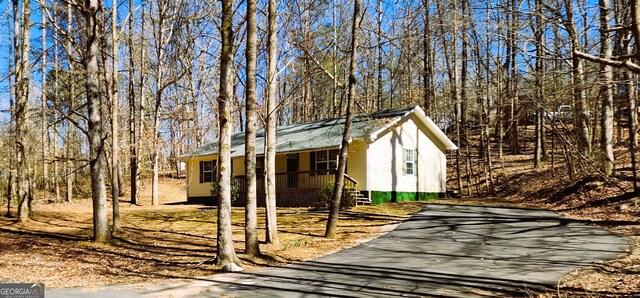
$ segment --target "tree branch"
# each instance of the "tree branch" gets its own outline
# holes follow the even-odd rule
[[[640,73],[640,65],[634,63],[627,59],[623,60],[615,60],[596,56],[586,53],[579,51],[574,51],[574,55],[583,59],[597,63],[609,65],[615,67],[622,67],[626,68],[635,73]]]

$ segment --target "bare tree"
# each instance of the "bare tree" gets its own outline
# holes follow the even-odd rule
[[[382,22],[383,18],[382,5],[382,0],[378,0],[377,7],[377,72],[377,78],[376,87],[377,85],[376,107],[377,111],[382,109],[382,93],[383,81],[382,76],[383,68],[382,31]],[[427,15],[424,20],[428,20],[428,8],[425,10]],[[425,73],[427,68],[428,63],[425,63]],[[425,25],[425,36],[428,30]],[[428,0],[424,4],[428,7]],[[429,96],[425,94],[425,102],[427,102],[426,96]],[[426,54],[427,48],[424,49]],[[425,86],[427,84],[425,80]],[[426,47],[426,42],[424,44]]]
[[[535,110],[535,136],[534,159],[534,167],[538,169],[541,165],[543,153],[544,129],[544,112],[543,105],[545,100],[544,97],[544,86],[543,82],[544,72],[544,65],[542,56],[544,52],[542,18],[542,7],[541,0],[535,0],[535,22],[531,29],[534,31],[536,60],[535,63],[535,100],[538,105]]]
[[[614,164],[613,141],[613,71],[611,66],[606,64],[600,64],[600,74],[601,84],[600,93],[602,97],[601,134],[600,142],[602,153],[602,170],[605,175],[611,175],[613,172]],[[610,31],[611,13],[611,7],[610,0],[599,0],[600,18],[600,55],[606,59],[610,59],[612,55],[612,51]]]
[[[136,151],[135,160],[137,163],[135,177],[133,178],[136,185],[136,200],[139,204],[139,195],[141,183],[141,168],[142,142],[143,136],[145,129],[145,118],[147,105],[147,101],[145,93],[146,77],[145,73],[147,65],[146,61],[147,49],[145,34],[146,14],[146,1],[143,1],[141,14],[141,36],[140,47],[141,47],[139,59],[139,78],[138,82],[139,94],[138,99],[139,97],[138,105],[133,104],[139,112],[138,120],[136,126],[137,134],[136,143],[135,141]]]
[[[53,162],[53,180],[55,191],[55,200],[60,201],[59,169],[57,154],[58,150],[58,126],[57,122],[53,122],[53,135],[52,152]],[[59,39],[59,35],[57,30],[53,30],[54,42],[53,54],[54,58],[53,65],[54,63],[54,73],[53,88],[54,92],[58,92],[59,70],[59,64],[58,45],[57,40]],[[53,7],[53,23],[57,25],[57,21],[58,9],[57,2],[54,2]],[[57,96],[54,96],[54,105],[58,104]],[[55,111],[53,115],[57,116]]]
[[[513,154],[520,154],[519,129],[518,117],[519,103],[518,68],[518,32],[520,21],[519,4],[519,0],[511,0],[510,3],[508,35],[507,56],[507,66],[509,70],[509,75],[507,78],[507,83],[508,95],[510,98],[510,112],[509,137],[511,152]]]
[[[239,260],[235,253],[233,242],[231,226],[231,191],[230,186],[231,166],[230,149],[232,126],[232,118],[233,92],[232,82],[233,44],[233,12],[234,0],[222,0],[221,41],[222,43],[220,69],[220,87],[218,101],[220,122],[219,133],[219,147],[217,192],[218,202],[217,231],[217,250],[216,261],[217,265],[222,266],[225,271],[240,271],[243,269],[238,266]]]
[[[268,62],[267,71],[267,119],[266,130],[265,153],[265,166],[266,176],[265,191],[266,195],[265,199],[266,211],[266,243],[278,243],[276,204],[276,191],[275,186],[276,182],[275,169],[276,141],[276,103],[277,81],[277,30],[276,26],[277,16],[276,0],[269,0],[268,4],[267,57]]]
[[[85,22],[85,32],[86,42],[83,63],[85,74],[85,84],[88,115],[88,128],[87,132],[89,141],[89,161],[91,180],[91,184],[93,207],[93,213],[94,241],[99,242],[106,242],[111,238],[107,215],[106,190],[103,171],[104,153],[104,138],[101,131],[102,122],[102,118],[100,106],[98,58],[99,51],[98,44],[98,12],[101,11],[102,5],[101,1],[95,0],[86,0],[78,10],[83,15]]]
[[[119,150],[120,152],[119,139],[118,124],[119,102],[118,61],[118,49],[117,4],[117,0],[112,0],[111,25],[111,54],[112,58],[111,81],[112,88],[111,89],[111,143],[112,147],[111,158],[111,192],[113,213],[112,220],[113,232],[117,232],[121,228],[120,219],[119,203],[120,189],[120,170]]]
[[[245,253],[254,256],[259,254],[259,250],[257,228],[257,197],[256,193],[257,189],[256,178],[256,124],[257,120],[256,107],[256,78],[257,56],[257,26],[256,21],[257,15],[256,0],[247,0],[247,17],[246,66],[246,82],[245,86],[246,106],[245,158],[246,191],[245,226]]]
[[[354,0],[353,9],[353,16],[351,38],[351,48],[349,70],[348,90],[346,112],[342,143],[338,163],[338,169],[336,173],[334,190],[331,202],[330,211],[325,233],[325,237],[332,239],[336,237],[336,233],[340,209],[340,203],[342,198],[348,153],[349,149],[350,131],[352,119],[352,106],[354,101],[356,90],[356,69],[358,44],[357,37],[361,18],[360,11],[360,0]]]
[[[168,50],[169,46],[175,44],[174,33],[179,30],[178,25],[183,20],[181,19],[185,3],[182,1],[156,1],[157,11],[152,15],[151,20],[153,28],[155,63],[153,66],[155,70],[153,74],[155,81],[152,136],[153,146],[151,154],[152,158],[152,205],[159,205],[159,192],[158,188],[159,172],[160,143],[161,139],[160,135],[160,111],[162,106],[164,91],[182,78],[186,72],[174,63],[181,54],[184,49],[181,47],[171,47],[173,51]],[[168,68],[173,63],[174,68]]]
[[[42,18],[41,39],[42,48],[41,65],[41,114],[40,112],[41,120],[41,138],[42,146],[41,150],[42,158],[42,177],[43,199],[46,199],[49,190],[48,163],[48,148],[49,140],[48,136],[47,103],[47,52],[47,18],[43,16]],[[41,1],[41,9],[44,15],[47,12],[46,1]]]
[[[18,51],[19,19],[18,21],[18,0],[12,0],[12,11],[11,16],[13,31],[11,35],[12,40],[9,49],[9,69],[10,73],[9,77],[10,89],[9,99],[10,103],[10,125],[9,130],[14,138],[15,136],[15,100],[18,94],[17,91],[17,69],[16,65],[19,63],[20,57]],[[9,175],[7,183],[7,209],[6,216],[11,217],[11,203],[17,196],[17,188],[15,184],[16,178],[16,167],[15,163],[16,157],[16,150],[15,141],[10,145],[9,160],[10,167],[9,170]]]
[[[30,29],[31,25],[30,21],[31,9],[30,1],[23,1],[22,6],[22,22],[20,54],[20,59],[16,66],[16,87],[15,122],[16,166],[17,172],[16,181],[18,193],[18,213],[19,221],[23,222],[28,221],[31,217],[31,194],[29,186],[29,166],[26,157],[26,147],[27,122],[29,110],[28,105],[30,77],[30,64],[29,60],[30,48]]]
[[[71,3],[67,3],[67,39],[66,48],[68,68],[68,75],[67,79],[68,89],[68,109],[72,112],[74,109],[74,103],[76,94],[75,87],[75,61],[73,60],[72,33],[72,12],[73,12]],[[71,162],[74,149],[74,139],[75,135],[74,130],[74,125],[68,120],[67,128],[67,132],[65,144],[66,145],[64,169],[65,169],[66,185],[66,201],[71,202],[73,198],[73,191],[75,176],[75,172],[72,168],[73,163]]]
[[[572,92],[574,99],[574,109],[576,112],[576,123],[575,128],[578,141],[578,146],[580,153],[584,156],[589,156],[591,152],[590,133],[587,113],[588,107],[587,99],[584,84],[585,79],[584,70],[584,63],[577,54],[581,47],[579,37],[574,18],[574,8],[571,0],[563,0],[566,12],[566,17],[561,15],[565,28],[569,35],[571,50],[571,61],[572,73],[571,78]],[[554,11],[558,15],[558,10]]]
[[[423,0],[424,12],[423,46],[423,97],[424,95],[423,103],[423,107],[427,115],[433,116],[435,115],[432,109],[432,102],[435,95],[434,78],[433,80],[434,70],[434,66],[432,57],[431,32],[431,0]],[[380,73],[378,77],[381,77]]]
[[[129,123],[129,147],[130,187],[130,200],[132,204],[138,204],[139,188],[139,173],[138,140],[136,126],[137,126],[136,119],[137,106],[135,98],[135,89],[134,78],[135,74],[134,69],[135,65],[134,60],[134,52],[133,37],[134,33],[133,29],[134,15],[134,7],[133,0],[129,0],[128,5],[129,12],[128,25],[128,36],[129,60],[128,71],[129,75],[128,82],[128,87]]]

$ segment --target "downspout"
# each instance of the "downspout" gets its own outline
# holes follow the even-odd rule
[[[415,165],[416,193],[416,201],[419,201],[420,185],[420,180],[421,178],[420,173],[420,169],[419,164],[421,159],[420,148],[420,129],[418,125],[416,123],[416,147],[414,161],[415,161]]]
[[[366,183],[366,187],[367,197],[371,202],[372,200],[371,194],[370,173],[370,165],[369,146],[370,146],[369,142],[365,142],[366,144],[365,156],[366,162],[365,160],[366,168],[366,173],[365,171],[366,179],[365,177]]]
[[[190,158],[187,158],[186,161],[186,175],[185,179],[186,187],[186,199],[188,202],[189,198],[189,191],[190,185],[189,181],[190,169],[190,162],[189,164]]]

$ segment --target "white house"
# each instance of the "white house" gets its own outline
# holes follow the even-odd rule
[[[418,105],[402,108],[355,115],[353,119],[347,166],[347,185],[374,204],[437,198],[446,192],[446,150],[457,150],[456,145],[444,134]],[[277,129],[276,184],[278,206],[313,206],[317,198],[317,189],[333,181],[345,118],[338,118],[285,126]],[[216,176],[218,149],[217,141],[203,146],[183,157],[187,159],[187,196],[189,200],[203,200],[215,203],[210,192],[212,183]],[[232,174],[240,183],[241,199],[244,188],[244,132],[232,135],[231,153],[232,157]],[[258,171],[263,170],[264,132],[260,130],[257,137]],[[264,204],[263,175],[258,176],[258,204]],[[240,199],[234,203],[241,206],[244,200]]]

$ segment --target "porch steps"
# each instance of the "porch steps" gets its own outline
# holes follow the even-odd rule
[[[349,194],[353,199],[354,197],[356,205],[371,205],[371,200],[363,195],[361,192],[356,189],[351,189],[350,191],[349,189]]]

